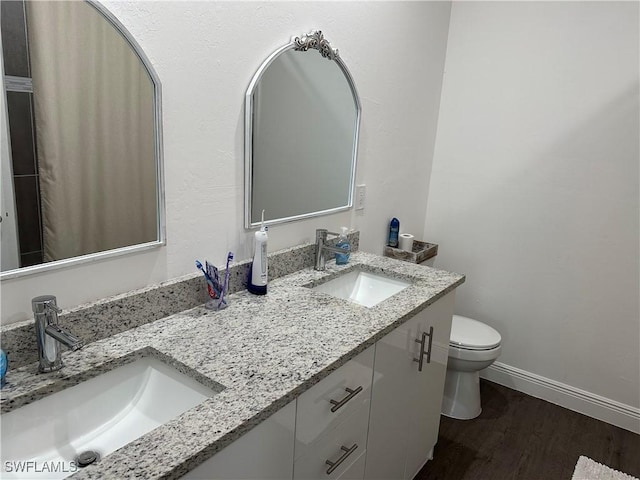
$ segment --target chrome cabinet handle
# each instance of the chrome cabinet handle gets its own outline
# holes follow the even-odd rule
[[[428,349],[426,353],[427,359],[427,360],[428,365],[431,361],[432,346],[433,340],[433,333],[434,329],[431,325],[430,328],[428,335],[429,339],[428,344]]]
[[[326,472],[327,475],[331,474],[340,464],[358,448],[357,444],[354,444],[352,447],[348,448],[344,446],[341,446],[341,450],[344,452],[340,458],[335,462],[328,460],[327,459],[325,463],[330,466],[329,467]]]
[[[335,406],[331,407],[331,412],[335,412],[344,405],[350,400],[363,390],[363,386],[359,386],[354,390],[349,388],[345,388],[345,391],[349,394],[341,400],[337,401],[332,399],[331,398],[330,403]]]
[[[420,344],[420,350],[418,358],[414,358],[413,360],[414,362],[418,362],[419,366],[418,367],[418,371],[421,372],[423,368],[424,349],[427,333],[423,331],[421,338],[422,339],[415,339],[415,342]]]
[[[433,337],[433,326],[430,326],[429,333],[423,332],[420,339],[415,339],[415,343],[420,343],[420,353],[418,358],[412,359],[419,364],[418,369],[421,372],[423,368],[423,361],[425,354],[427,358],[427,363],[431,363],[431,357]],[[429,338],[428,345],[428,349],[425,353],[425,345],[427,336]]]

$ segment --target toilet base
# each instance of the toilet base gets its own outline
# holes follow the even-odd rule
[[[445,383],[443,401],[441,412],[445,416],[456,419],[466,420],[475,418],[480,415],[482,410],[479,383],[479,371],[468,372],[464,371],[458,371],[447,369]]]

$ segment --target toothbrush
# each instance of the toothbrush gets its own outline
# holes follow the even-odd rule
[[[224,295],[227,290],[229,281],[229,265],[232,260],[233,260],[234,256],[233,252],[229,252],[227,258],[226,264],[224,284],[222,288],[222,291],[220,299],[218,306],[220,308],[223,302],[226,306],[226,302],[224,299]]]
[[[195,263],[196,267],[204,274],[210,296],[214,298],[219,295],[215,288],[215,284],[213,280],[209,274],[205,269],[200,261],[196,260]]]
[[[196,267],[200,270],[201,270],[205,277],[207,281],[212,281],[212,280],[208,272],[206,271],[205,270],[202,264],[199,260],[196,260],[195,263]]]

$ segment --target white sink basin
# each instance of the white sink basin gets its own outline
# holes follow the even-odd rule
[[[0,477],[4,479],[22,478],[37,479],[61,479],[78,471],[76,459],[80,453],[91,450],[103,457],[190,409],[218,393],[167,365],[155,357],[148,356],[120,367],[2,415],[1,422],[2,467]]]
[[[317,286],[313,287],[313,290],[329,294],[335,297],[342,298],[367,307],[372,307],[401,291],[408,287],[410,283],[406,281],[388,277],[361,270],[354,270]]]

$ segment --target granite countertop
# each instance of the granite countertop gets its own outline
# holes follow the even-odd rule
[[[81,350],[63,354],[65,366],[61,371],[43,375],[35,375],[36,365],[32,364],[12,371],[12,385],[2,390],[1,409],[5,412],[145,355],[155,355],[215,390],[218,394],[73,475],[73,479],[132,478],[177,478],[204,461],[278,410],[399,325],[464,282],[465,276],[362,252],[353,252],[349,265],[337,266],[332,260],[323,273],[307,268],[271,281],[267,296],[254,296],[245,290],[229,296],[229,307],[219,313],[196,307],[89,344]],[[411,281],[412,285],[371,309],[309,289],[308,285],[321,283],[344,271],[360,268]]]

